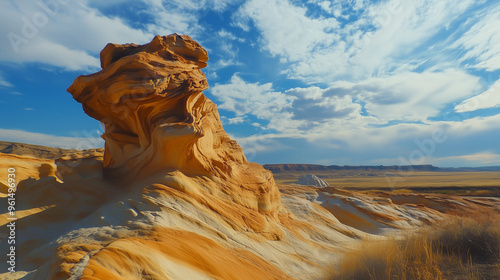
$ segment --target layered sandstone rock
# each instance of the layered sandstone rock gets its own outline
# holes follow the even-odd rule
[[[235,141],[230,139],[221,124],[216,105],[204,96],[202,91],[208,88],[206,77],[201,71],[208,59],[207,52],[196,42],[188,36],[174,34],[167,36],[156,36],[149,44],[143,45],[128,44],[124,45],[108,44],[101,53],[101,65],[103,70],[94,74],[78,77],[68,89],[75,99],[82,104],[84,111],[90,116],[102,122],[105,130],[102,136],[105,141],[104,166],[105,177],[115,180],[120,179],[120,183],[138,181],[158,175],[164,177],[166,173],[179,172],[186,177],[181,180],[167,176],[163,179],[170,185],[200,199],[211,197],[231,202],[243,207],[263,213],[276,219],[280,206],[280,197],[271,173],[259,165],[247,162],[242,150]]]
[[[6,169],[15,166],[19,180],[17,199],[17,273],[7,273],[6,254],[0,255],[0,279],[44,280],[51,279],[228,279],[322,279],[323,272],[331,270],[331,264],[338,260],[342,251],[354,247],[360,238],[374,238],[396,230],[408,230],[446,217],[447,212],[487,211],[500,208],[500,200],[495,198],[465,198],[443,195],[352,192],[330,187],[322,188],[294,185],[281,185],[283,212],[278,213],[279,221],[273,224],[283,231],[280,240],[270,241],[263,233],[246,226],[249,209],[219,200],[206,201],[187,193],[166,182],[146,184],[139,188],[125,190],[109,184],[102,177],[103,156],[101,151],[89,151],[72,154],[56,160],[51,160],[0,153],[0,186],[6,186]],[[192,186],[200,182],[177,171],[170,174],[171,181],[189,180]],[[9,213],[0,213],[0,238],[5,237]],[[0,202],[6,204],[6,190],[0,189]],[[8,251],[8,243],[0,242],[0,251]],[[253,217],[265,216],[255,211]]]

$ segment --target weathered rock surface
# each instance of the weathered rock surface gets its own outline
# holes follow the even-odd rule
[[[279,213],[275,226],[283,231],[278,240],[272,241],[256,229],[238,227],[238,219],[244,219],[245,207],[238,207],[236,213],[230,203],[208,204],[178,189],[174,180],[196,182],[179,172],[172,172],[172,183],[136,184],[134,189],[123,190],[102,179],[103,154],[99,151],[72,154],[56,160],[43,159],[0,153],[0,203],[7,205],[7,169],[15,165],[18,181],[16,223],[17,273],[7,273],[6,254],[0,255],[0,279],[85,279],[241,279],[322,279],[323,274],[341,256],[341,252],[356,245],[359,239],[370,238],[399,230],[407,230],[445,218],[448,212],[482,211],[494,208],[500,209],[500,200],[493,198],[465,198],[442,195],[414,194],[396,194],[387,192],[359,193],[329,187],[323,188],[294,185],[280,185],[281,199],[284,212]],[[0,216],[0,239],[6,238],[9,213],[3,212]],[[6,252],[9,245],[1,241],[0,250]]]
[[[206,200],[206,204],[219,200],[265,214],[270,219],[276,220],[281,205],[279,193],[271,173],[258,164],[247,162],[242,150],[224,131],[215,104],[205,97],[202,91],[208,88],[206,77],[201,71],[208,59],[207,52],[188,36],[173,35],[163,37],[157,36],[148,44],[140,46],[133,44],[122,45],[108,44],[101,53],[101,63],[103,70],[95,74],[78,77],[68,90],[78,102],[82,103],[84,111],[92,117],[102,122],[105,128],[104,174],[113,180],[128,181],[138,181],[158,175],[178,189],[199,200]],[[265,217],[255,218],[254,214],[247,214],[247,224],[265,228]],[[180,172],[187,178],[180,180],[165,174],[169,172]]]
[[[110,279],[321,279],[343,251],[362,239],[401,229],[411,229],[444,217],[448,210],[457,211],[498,207],[499,201],[494,199],[470,199],[438,195],[399,195],[383,192],[368,194],[343,191],[331,187],[285,186],[277,187],[271,173],[257,164],[247,162],[240,147],[223,131],[215,105],[201,93],[208,86],[201,70],[208,60],[206,51],[189,37],[175,34],[164,37],[156,36],[151,43],[144,45],[108,45],[101,53],[102,72],[78,77],[68,90],[90,116],[104,123],[105,149],[77,152],[55,159],[0,153],[0,205],[7,205],[7,168],[15,168],[18,185],[16,195],[16,273],[6,273],[8,265],[5,253],[0,254],[0,279],[81,279],[85,280]],[[5,208],[0,215],[1,235],[0,252],[7,252],[10,245],[2,241],[10,234],[6,225],[11,217]]]
[[[315,175],[311,174],[307,174],[299,176],[297,183],[297,184],[302,185],[310,186],[323,187],[328,187],[330,186],[327,182],[320,178]]]

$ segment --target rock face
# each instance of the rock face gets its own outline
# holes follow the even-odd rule
[[[236,156],[233,160],[241,162],[245,160],[240,149],[232,147],[228,138],[222,131],[214,104],[207,100],[201,92],[208,88],[205,75],[201,71],[208,59],[206,51],[189,37],[176,35],[165,37],[156,36],[151,43],[140,46],[133,44],[120,45],[109,44],[101,51],[101,65],[103,70],[95,74],[78,77],[68,89],[75,99],[82,104],[84,111],[90,116],[102,122],[105,130],[102,136],[106,142],[105,151],[104,167],[107,172],[119,176],[129,175],[134,178],[138,175],[142,177],[159,170],[173,169],[200,175],[205,175],[217,171],[213,169],[225,159],[217,157],[223,154],[212,151],[218,149]]]
[[[323,187],[328,187],[330,186],[327,182],[320,178],[315,175],[311,174],[304,174],[306,175],[301,175],[298,179],[297,184],[302,185],[310,186]]]
[[[197,198],[213,198],[233,201],[240,205],[275,218],[281,205],[279,192],[276,187],[271,173],[257,164],[247,162],[242,150],[235,141],[231,140],[223,129],[215,104],[205,97],[202,91],[208,88],[206,77],[201,71],[208,59],[207,52],[196,42],[188,36],[175,34],[167,36],[156,36],[149,44],[143,45],[128,44],[124,45],[108,44],[101,53],[102,72],[78,77],[68,89],[75,99],[82,104],[84,111],[90,116],[102,122],[105,130],[102,136],[105,141],[104,164],[104,175],[111,180],[119,179],[123,182],[139,181],[157,175],[163,176],[167,172],[175,171],[192,178],[209,178],[214,184],[204,183],[204,189],[187,184],[176,183],[179,189]],[[164,180],[172,181],[171,177]]]

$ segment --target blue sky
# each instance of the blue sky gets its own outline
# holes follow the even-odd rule
[[[109,42],[147,44],[156,34],[167,35],[175,32],[189,35],[207,49],[210,59],[205,70],[210,88],[204,93],[217,104],[226,131],[241,144],[248,159],[261,163],[306,163],[352,165],[433,164],[439,166],[477,166],[500,165],[500,4],[496,1],[458,1],[452,0],[416,1],[232,0],[126,0],[96,1],[58,0],[20,1],[0,1],[0,140],[66,147],[86,148],[102,146],[100,123],[85,115],[66,89],[78,75],[99,71],[99,52]]]

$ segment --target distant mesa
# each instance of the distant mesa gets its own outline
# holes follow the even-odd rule
[[[403,165],[399,166],[395,165],[391,166],[384,166],[380,165],[376,166],[350,166],[346,165],[342,166],[336,165],[332,165],[328,166],[312,164],[265,164],[263,167],[271,171],[275,174],[280,173],[287,173],[306,172],[310,173],[319,172],[344,171],[396,171],[400,172],[427,171],[443,171],[442,169],[431,165]]]
[[[385,166],[381,165],[371,166],[353,166],[345,165],[341,166],[337,165],[332,165],[328,166],[311,164],[264,164],[264,168],[273,172],[273,174],[290,173],[318,173],[346,171],[387,172],[461,172],[500,171],[500,166],[469,167],[438,167],[431,165],[399,165]]]
[[[319,187],[329,187],[330,185],[324,180],[315,175],[311,174],[307,174],[299,176],[297,183],[297,184],[302,185],[312,186]]]

